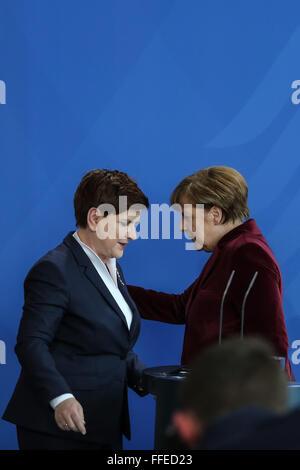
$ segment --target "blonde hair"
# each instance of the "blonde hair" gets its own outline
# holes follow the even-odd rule
[[[242,175],[236,170],[232,168],[224,166],[213,166],[198,171],[182,180],[173,191],[170,199],[172,205],[180,202],[183,195],[193,204],[204,204],[205,209],[209,209],[214,206],[221,208],[223,213],[223,224],[230,220],[234,221],[249,218],[250,212],[247,204],[248,188],[246,181]]]

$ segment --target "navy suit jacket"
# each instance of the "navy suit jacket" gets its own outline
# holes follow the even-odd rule
[[[142,373],[145,366],[132,351],[140,330],[140,316],[135,304],[131,298],[126,287],[118,280],[119,288],[132,310],[133,315],[131,327],[129,331],[124,315],[90,260],[74,237],[72,231],[66,236],[61,244],[47,253],[32,266],[24,282],[24,305],[15,350],[22,368],[14,393],[3,415],[3,419],[30,429],[66,438],[85,440],[107,444],[115,441],[121,432],[130,440],[130,428],[127,397],[127,385],[141,395],[146,394],[141,385]],[[50,400],[64,393],[73,393],[75,397],[82,405],[87,425],[87,433],[84,437],[79,433],[61,431],[54,420],[54,412],[49,403]],[[121,268],[117,265],[121,279],[125,282]]]

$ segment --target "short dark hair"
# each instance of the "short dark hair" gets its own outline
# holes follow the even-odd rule
[[[91,207],[97,207],[103,204],[111,204],[115,209],[115,213],[119,214],[119,196],[127,196],[127,211],[133,204],[141,204],[148,208],[149,204],[148,199],[138,186],[134,179],[130,177],[125,173],[117,170],[99,169],[94,169],[85,174],[77,188],[74,197],[74,207],[75,211],[76,225],[85,228],[87,225],[87,216],[88,212]]]
[[[248,192],[248,187],[245,179],[238,171],[233,168],[224,166],[212,166],[198,171],[191,175],[184,178],[173,191],[170,198],[171,204],[179,204],[183,195],[194,204],[204,204],[204,208],[208,210],[214,205],[222,209],[223,217],[222,223],[229,221],[243,220],[249,218],[250,212],[247,204]]]
[[[224,341],[221,345],[213,345],[209,347],[200,354],[192,366],[192,370],[183,383],[180,396],[182,408],[193,412],[205,426],[215,419],[225,414],[246,406],[255,406],[277,412],[282,412],[286,409],[287,397],[287,378],[285,373],[282,369],[279,361],[274,359],[274,351],[268,343],[261,339],[249,337],[243,340],[235,338]]]

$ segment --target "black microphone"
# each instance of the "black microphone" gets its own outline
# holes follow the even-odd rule
[[[256,271],[250,282],[250,283],[244,297],[242,305],[241,320],[241,339],[243,339],[244,335],[244,325],[245,307],[246,301],[249,293],[251,289],[252,288],[258,274],[258,271]]]
[[[223,294],[221,304],[219,318],[220,316],[219,334],[219,345],[221,344],[222,340],[222,333],[223,315],[223,308],[226,295],[232,281],[233,277],[235,273],[235,270],[233,270],[228,281],[225,289]]]

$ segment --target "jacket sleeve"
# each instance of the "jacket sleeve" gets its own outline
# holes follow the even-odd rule
[[[42,260],[35,264],[29,272],[24,282],[24,300],[23,313],[20,324],[15,349],[16,354],[25,374],[29,379],[36,391],[47,404],[54,398],[66,393],[73,393],[62,375],[58,371],[53,357],[49,349],[64,314],[68,306],[68,293],[65,281],[56,265],[50,261]]]
[[[186,306],[193,290],[199,279],[196,279],[193,284],[186,289],[182,294],[171,294],[165,293],[130,285],[127,286],[130,294],[136,304],[142,318],[152,320],[174,324],[185,324],[186,320]]]
[[[139,360],[137,355],[133,351],[129,351],[127,355],[126,361],[127,365],[127,380],[128,386],[138,394],[138,395],[143,396],[147,395],[149,393],[146,389],[143,377],[143,372],[146,368],[146,366],[143,362]]]

